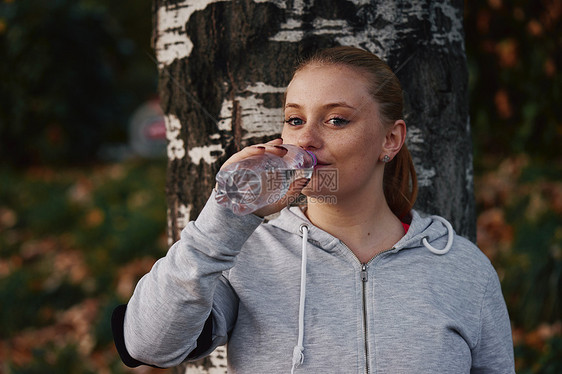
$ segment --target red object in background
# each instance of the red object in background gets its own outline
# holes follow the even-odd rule
[[[129,144],[132,151],[138,156],[152,158],[165,157],[167,144],[166,131],[166,127],[163,113],[161,109],[159,99],[151,99],[140,106],[134,113],[131,118],[129,130]]]
[[[164,119],[157,116],[156,121],[146,124],[146,127],[144,129],[144,133],[147,138],[154,140],[166,140],[166,130],[165,123]]]

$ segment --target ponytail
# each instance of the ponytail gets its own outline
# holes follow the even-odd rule
[[[402,221],[413,207],[417,197],[418,187],[417,178],[413,162],[405,143],[396,155],[393,160],[385,165],[383,180],[383,189],[386,201],[393,213]]]

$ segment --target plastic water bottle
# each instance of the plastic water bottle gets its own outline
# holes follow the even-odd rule
[[[252,156],[230,165],[219,171],[216,177],[217,185],[216,199],[220,204],[229,208],[237,215],[244,215],[254,212],[260,208],[278,202],[287,192],[290,185],[294,180],[302,178],[311,178],[313,169],[317,162],[316,156],[312,153],[294,145],[284,144],[282,146],[287,149],[287,153],[282,157],[266,152],[260,155]]]

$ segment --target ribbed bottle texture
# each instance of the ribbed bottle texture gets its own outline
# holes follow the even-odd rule
[[[253,156],[227,166],[216,175],[217,186],[216,199],[222,205],[229,208],[237,215],[245,215],[278,201],[287,193],[290,185],[294,180],[302,178],[310,178],[316,164],[316,156],[312,153],[294,145],[285,144],[281,145],[288,150],[283,158],[267,152],[261,155]]]

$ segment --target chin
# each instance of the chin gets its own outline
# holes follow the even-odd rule
[[[306,196],[309,203],[332,204],[336,204],[338,198],[336,194],[338,192],[333,190],[327,189],[316,189],[314,184],[312,183],[314,179],[300,192]]]

